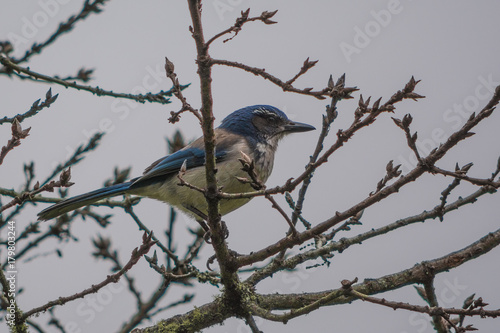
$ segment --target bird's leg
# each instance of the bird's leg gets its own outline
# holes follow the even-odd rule
[[[204,241],[208,244],[212,244],[211,241],[211,232],[206,222],[203,220],[196,219],[197,222],[204,228],[205,232],[205,233],[203,236]]]
[[[224,239],[227,239],[229,235],[229,231],[225,222],[221,220],[220,222],[221,224],[221,228],[223,235]],[[210,230],[206,230],[206,232],[204,236],[203,236],[205,241],[209,244],[211,244],[211,239],[210,241],[211,236],[211,232]],[[198,221],[198,223],[206,225],[206,222],[204,221]],[[208,226],[207,227],[208,229]]]
[[[229,231],[226,224],[222,219],[220,222],[221,223],[221,227],[223,234],[224,239],[227,239],[229,235]]]
[[[210,243],[210,237],[211,233],[209,228],[206,222],[204,222],[208,219],[207,215],[202,212],[198,209],[192,206],[184,206],[185,208],[191,212],[196,216],[195,219],[203,229],[205,232],[203,238],[209,245]]]
[[[211,244],[211,232],[209,227],[206,222],[208,218],[208,216],[195,207],[191,206],[185,206],[185,208],[192,212],[192,213],[198,217],[199,218],[195,218],[195,219],[205,231],[203,238],[208,244]],[[220,221],[224,239],[227,239],[229,235],[229,231],[225,222],[221,220],[222,221]]]

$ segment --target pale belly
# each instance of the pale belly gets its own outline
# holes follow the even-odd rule
[[[146,187],[136,189],[132,193],[139,195],[159,200],[167,203],[179,209],[196,218],[200,217],[193,213],[193,208],[207,215],[207,203],[203,194],[196,190],[185,186],[181,186],[178,178],[175,176],[162,183],[150,185]],[[219,187],[222,187],[222,192],[231,193],[241,193],[255,191],[249,184],[244,184],[237,180],[236,177],[248,178],[248,173],[241,171],[241,165],[238,161],[237,164],[232,165],[225,163],[226,169],[222,166],[218,166],[217,178]],[[199,188],[205,188],[206,181],[205,176],[204,167],[197,168],[188,170],[183,177],[184,181]],[[224,215],[236,209],[249,202],[251,199],[221,199],[219,203],[219,212]],[[267,175],[263,175],[263,183],[268,179]],[[227,169],[231,166],[231,170]]]

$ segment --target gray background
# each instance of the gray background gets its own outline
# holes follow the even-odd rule
[[[492,96],[485,81],[500,82],[500,45],[498,41],[500,4],[496,1],[268,1],[204,1],[203,14],[206,37],[230,27],[241,10],[251,7],[251,16],[266,10],[279,9],[276,26],[249,22],[235,39],[224,44],[219,41],[211,46],[212,57],[233,60],[260,67],[285,80],[292,78],[307,57],[320,60],[316,67],[298,81],[296,86],[322,88],[331,74],[336,78],[346,72],[348,86],[358,86],[355,100],[339,103],[339,116],[326,143],[333,143],[337,129],[349,127],[359,94],[387,99],[413,76],[422,80],[415,91],[428,97],[418,102],[406,101],[397,105],[396,118],[410,112],[414,118],[412,130],[417,130],[424,155],[440,142],[440,134],[448,136],[474,111],[479,111]],[[29,138],[8,155],[0,170],[1,187],[17,188],[23,181],[22,163],[34,160],[40,180],[102,124],[108,123],[100,148],[72,170],[73,196],[102,186],[103,180],[110,177],[115,166],[133,166],[133,175],[139,175],[145,167],[166,153],[165,139],[179,127],[189,140],[202,135],[195,118],[186,114],[176,126],[167,122],[169,111],[180,109],[178,101],[166,106],[127,102],[52,85],[52,92],[60,94],[55,105],[23,123],[23,127],[32,126]],[[165,55],[174,63],[181,83],[193,83],[184,93],[194,107],[199,106],[199,87],[194,63],[195,47],[187,27],[190,23],[186,1],[110,1],[100,15],[93,15],[28,63],[32,70],[48,74],[71,75],[82,66],[96,69],[91,85],[122,92],[156,91],[172,87],[164,75],[163,64]],[[276,274],[273,279],[257,285],[259,293],[316,291],[340,287],[340,279],[374,278],[408,268],[421,261],[436,258],[462,248],[498,227],[498,197],[486,196],[473,205],[447,215],[444,222],[432,221],[414,225],[353,247],[332,259],[332,266],[308,270],[303,267],[293,274]],[[375,124],[357,134],[315,174],[303,215],[316,224],[362,200],[385,174],[385,166],[391,158],[407,172],[411,155],[402,132],[385,113]],[[141,235],[132,219],[115,208],[113,224],[103,230],[91,222],[76,223],[72,228],[81,241],[64,244],[50,243],[64,250],[63,260],[52,255],[19,266],[19,284],[27,291],[17,299],[25,311],[61,296],[70,295],[104,279],[110,266],[90,257],[90,237],[111,235],[125,262],[133,248],[139,245]],[[214,108],[217,123],[234,109],[253,104],[270,104],[281,108],[293,119],[319,126],[326,102],[285,92],[266,81],[236,69],[216,67],[213,72]],[[351,306],[327,307],[284,325],[268,322],[258,325],[264,332],[319,330],[346,332],[432,332],[427,316],[356,302]],[[3,2],[0,14],[0,41],[19,36],[17,57],[34,42],[44,41],[63,19],[79,11],[82,1]],[[121,283],[56,310],[69,332],[114,331],[133,310],[136,303]],[[498,254],[498,249],[437,278],[436,287],[441,306],[460,307],[465,298],[475,292],[494,308],[500,308]],[[364,213],[362,225],[341,236],[353,235],[435,207],[450,179],[428,175]],[[229,247],[244,254],[281,239],[288,226],[266,200],[259,198],[224,218],[230,228]],[[497,125],[500,118],[498,111],[475,129],[478,134],[452,150],[438,165],[448,169],[474,161],[472,176],[489,177],[500,154]],[[316,140],[319,131],[290,136],[281,144],[269,185],[278,185],[302,171]],[[49,85],[1,77],[2,116],[25,112],[34,100],[43,97]],[[163,231],[169,214],[163,203],[145,199],[136,210],[150,229]],[[218,291],[212,286],[197,286],[194,302],[152,318],[158,320],[209,302]],[[158,283],[157,277],[142,260],[131,272],[147,295]],[[411,286],[383,295],[390,299],[423,304]],[[249,332],[240,320],[232,319],[205,332]],[[36,213],[47,205],[39,205],[15,220],[19,230],[36,219]],[[499,320],[467,320],[483,332],[494,331]],[[185,291],[173,287],[163,304],[178,300]],[[10,139],[10,126],[0,127],[0,145]],[[471,193],[475,189],[464,183],[451,197]],[[213,250],[207,245],[198,264],[201,268]],[[178,231],[178,248],[191,239],[184,232]],[[390,8],[394,12],[381,23],[375,18]],[[346,56],[341,47],[357,47],[357,53]],[[179,224],[196,225],[182,215]],[[368,39],[360,40],[359,30],[369,32]],[[41,316],[35,320],[44,324],[49,317]]]

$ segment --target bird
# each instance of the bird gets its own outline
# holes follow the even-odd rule
[[[244,154],[253,161],[255,172],[261,182],[265,183],[271,174],[278,142],[287,134],[315,130],[314,126],[290,120],[284,112],[270,105],[253,105],[236,110],[223,119],[220,125],[214,130],[216,147],[215,152],[218,185],[227,193],[240,193],[252,191],[252,186],[247,182],[242,182],[241,178],[248,178],[248,172],[243,170],[239,158]],[[38,220],[43,221],[52,219],[74,210],[97,202],[106,198],[127,194],[156,199],[175,207],[196,219],[207,215],[208,207],[207,201],[202,193],[186,186],[179,186],[178,172],[182,170],[182,180],[201,189],[206,185],[204,138],[200,137],[182,149],[155,161],[145,169],[143,175],[126,182],[102,188],[61,201],[41,211],[38,215]],[[221,199],[219,203],[219,213],[224,215],[235,210],[248,202],[249,198]]]

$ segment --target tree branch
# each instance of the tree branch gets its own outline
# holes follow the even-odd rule
[[[41,103],[40,102],[41,99],[36,100],[32,105],[29,110],[22,114],[19,114],[15,116],[10,118],[6,116],[0,119],[0,125],[4,123],[13,123],[16,119],[20,123],[25,119],[34,116],[38,114],[38,112],[45,108],[49,108],[56,100],[59,94],[52,96],[51,88],[50,87],[45,96],[45,100]]]
[[[139,260],[142,256],[148,253],[150,249],[157,241],[152,240],[152,233],[148,234],[144,232],[143,239],[143,244],[139,248],[135,248],[132,252],[130,260],[128,262],[121,270],[114,274],[110,275],[103,281],[98,284],[84,290],[71,296],[65,297],[59,297],[57,300],[51,301],[44,305],[25,312],[22,317],[25,320],[33,315],[44,311],[57,305],[63,305],[68,302],[81,298],[91,293],[95,293],[108,284],[118,282],[121,276],[131,269]]]
[[[423,262],[403,271],[374,279],[368,279],[361,283],[352,286],[352,290],[365,295],[371,295],[401,288],[407,285],[428,281],[429,273],[436,274],[448,271],[480,256],[487,253],[500,244],[500,228],[466,247],[460,250],[436,259]],[[359,298],[347,292],[345,286],[337,289],[313,293],[289,294],[273,294],[261,295],[257,294],[253,297],[257,301],[248,306],[253,314],[269,320],[286,323],[291,319],[304,315],[321,307],[349,303]],[[199,307],[185,314],[176,316],[144,329],[136,329],[132,333],[171,332],[194,332],[221,323],[232,315],[221,303],[219,298],[212,302]],[[485,310],[478,309],[474,310],[452,309],[450,314],[480,315]],[[288,310],[293,310],[284,314],[273,314],[271,310]],[[500,310],[496,310],[488,312],[491,317],[500,316]],[[440,315],[436,312],[431,314]]]
[[[216,173],[214,120],[213,109],[211,68],[212,64],[210,56],[208,52],[208,46],[205,41],[201,18],[201,0],[188,0],[189,9],[193,25],[190,30],[195,41],[197,52],[197,56],[198,74],[200,78],[202,126],[204,139],[205,157],[206,183],[206,191],[205,195],[208,206],[208,220],[207,222],[210,227],[212,244],[219,264],[222,280],[226,288],[226,294],[230,298],[239,298],[240,296],[237,291],[238,277],[236,273],[237,268],[235,264],[235,259],[230,253],[224,238],[225,233],[220,222],[221,218],[218,207],[219,200]]]
[[[90,0],[85,0],[83,7],[77,15],[73,15],[69,17],[67,21],[60,23],[57,30],[45,41],[39,44],[35,43],[31,46],[30,50],[26,51],[25,55],[19,59],[12,59],[14,63],[18,64],[19,63],[25,62],[34,55],[42,52],[42,50],[54,42],[62,35],[71,31],[74,27],[77,22],[83,20],[93,13],[97,14],[103,11],[100,6],[104,4],[108,0],[95,0],[91,3]],[[8,73],[4,70],[0,70],[0,74],[3,73]]]
[[[470,136],[468,132],[480,122],[488,117],[492,114],[494,107],[500,100],[500,86],[498,86],[491,100],[481,112],[476,116],[473,114],[463,127],[451,135],[446,142],[439,147],[435,149],[426,157],[411,171],[407,174],[400,177],[395,182],[376,193],[353,206],[343,212],[337,212],[334,216],[310,229],[298,234],[296,238],[284,238],[273,244],[248,256],[242,256],[238,258],[238,263],[239,267],[251,264],[265,259],[273,255],[286,248],[290,248],[316,236],[326,231],[330,228],[350,217],[355,215],[364,209],[399,191],[400,188],[416,180],[425,173],[430,171],[432,166],[450,150],[460,142]],[[306,177],[307,173],[326,162],[329,156],[354,134],[356,130],[375,121],[375,116],[387,108],[393,110],[393,103],[403,100],[405,98],[418,98],[414,96],[413,89],[417,82],[412,78],[403,91],[399,91],[395,94],[380,108],[374,106],[375,111],[373,111],[364,119],[354,123],[348,130],[341,131],[337,134],[338,138],[337,142],[314,164],[310,164],[305,172],[295,180],[289,183],[290,187],[295,186]],[[272,193],[273,189],[266,193]]]
[[[118,93],[109,90],[105,90],[99,87],[94,87],[86,85],[81,85],[74,82],[69,82],[58,78],[35,72],[27,68],[22,67],[18,65],[4,55],[0,53],[0,63],[12,70],[25,74],[38,80],[61,85],[67,88],[71,88],[79,90],[86,91],[98,96],[108,96],[118,98],[130,99],[140,103],[144,103],[148,102],[152,103],[167,104],[171,103],[170,99],[164,96],[172,96],[172,90],[166,92],[162,91],[155,94],[150,93],[133,95],[134,94]]]
[[[460,198],[453,202],[447,205],[442,210],[440,205],[429,211],[425,210],[420,214],[401,219],[382,227],[376,229],[372,229],[368,231],[349,238],[343,238],[335,242],[331,242],[319,248],[298,254],[282,261],[272,261],[272,263],[254,272],[245,282],[253,285],[267,277],[271,276],[279,271],[286,269],[293,269],[298,265],[307,261],[315,259],[325,255],[329,255],[333,252],[337,252],[341,253],[351,246],[356,244],[360,244],[368,240],[414,223],[423,222],[428,220],[437,218],[442,215],[458,209],[464,205],[476,202],[478,198],[485,194],[491,194],[497,192],[487,187],[483,187],[464,198]]]

